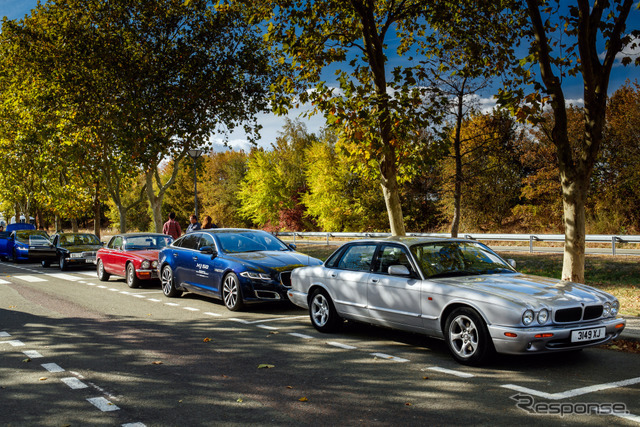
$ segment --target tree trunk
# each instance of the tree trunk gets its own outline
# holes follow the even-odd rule
[[[405,236],[406,234],[399,193],[397,178],[397,167],[394,150],[387,150],[389,151],[380,163],[381,179],[381,185],[386,206],[390,225],[390,231],[393,236]]]
[[[126,233],[127,229],[126,224],[126,216],[128,209],[127,207],[120,203],[117,204],[117,206],[119,214],[119,219],[120,233]]]
[[[166,191],[175,182],[179,168],[181,159],[186,155],[186,149],[179,157],[174,160],[172,174],[169,180],[164,185],[158,171],[158,167],[157,165],[148,171],[145,176],[146,182],[145,187],[149,202],[152,210],[155,232],[162,233],[164,219],[162,215],[162,204],[164,195]],[[155,179],[159,194],[155,195],[153,181]]]
[[[96,190],[94,200],[94,233],[99,239],[101,236],[101,207],[99,197],[99,181],[96,184]]]
[[[565,243],[562,276],[562,280],[570,281],[580,283],[584,283],[585,241],[586,227],[585,201],[587,194],[588,186],[578,180],[571,180],[563,176],[562,181],[563,198],[565,233]]]
[[[76,218],[72,218],[71,221],[72,232],[77,233],[78,231],[78,222]]]
[[[61,219],[59,215],[55,215],[55,227],[56,233],[58,233],[63,232],[62,223]]]

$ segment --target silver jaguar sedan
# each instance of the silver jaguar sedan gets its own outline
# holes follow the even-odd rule
[[[322,332],[334,331],[344,318],[392,328],[422,333],[434,337],[445,339],[454,358],[462,364],[479,365],[488,360],[493,353],[523,354],[575,350],[605,343],[619,336],[626,324],[624,319],[618,318],[619,302],[614,296],[586,285],[518,273],[512,260],[507,262],[486,246],[473,240],[398,237],[385,239],[360,240],[347,243],[334,252],[323,265],[299,268],[293,271],[288,297],[297,305],[308,309],[313,327]]]

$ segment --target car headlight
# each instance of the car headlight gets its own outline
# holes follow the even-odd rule
[[[605,302],[603,306],[603,316],[606,317],[610,316],[611,312],[611,305],[609,302]]]
[[[152,261],[151,265],[154,269],[157,268],[158,264],[158,262],[159,261],[156,260]]]
[[[522,317],[522,321],[525,326],[529,326],[533,321],[535,317],[534,312],[531,310],[529,309],[524,312]]]
[[[269,275],[261,273],[246,271],[240,273],[240,276],[248,278],[254,280],[270,280],[271,278]]]
[[[147,269],[150,268],[151,264],[151,262],[147,260],[143,260],[145,261],[142,261],[141,265],[143,269]]]
[[[616,300],[611,303],[611,316],[615,316],[618,314],[619,308],[619,302],[620,301]]]
[[[547,309],[543,309],[539,311],[537,317],[538,323],[541,325],[545,324],[549,319],[549,312]]]

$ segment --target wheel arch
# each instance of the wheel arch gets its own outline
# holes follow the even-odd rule
[[[440,329],[444,337],[445,331],[445,324],[447,319],[451,313],[457,309],[462,308],[468,308],[476,312],[485,323],[486,326],[490,324],[484,313],[474,304],[467,302],[460,301],[456,301],[451,303],[444,308],[441,313],[440,318]]]

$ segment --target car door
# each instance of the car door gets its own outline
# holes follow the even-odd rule
[[[208,247],[211,248],[217,252],[216,246],[212,236],[206,233],[202,233],[198,235],[198,244],[197,251],[194,255],[195,262],[193,274],[193,281],[195,285],[209,292],[218,292],[218,284],[220,281],[215,271],[215,259],[211,253],[201,253],[202,248]]]
[[[118,259],[121,254],[123,245],[123,236],[116,236],[111,239],[104,252],[101,253],[101,258],[105,271],[111,274],[122,274],[121,272],[117,271]]]
[[[356,243],[348,246],[343,252],[340,258],[333,264],[335,267],[326,270],[326,277],[324,279],[333,297],[336,308],[339,312],[355,317],[368,318],[367,301],[367,287],[370,274],[370,270],[377,244],[375,243]]]
[[[199,241],[199,233],[190,233],[183,238],[180,243],[180,247],[176,247],[173,251],[174,263],[174,275],[177,282],[181,284],[183,283],[192,284],[195,282],[195,273],[197,257],[197,249]]]
[[[403,329],[421,328],[423,324],[421,314],[421,281],[410,261],[410,257],[406,248],[400,245],[388,244],[382,244],[377,253],[373,270],[368,280],[367,289],[369,315],[378,323]],[[398,276],[389,274],[389,266],[406,266],[411,275]]]

